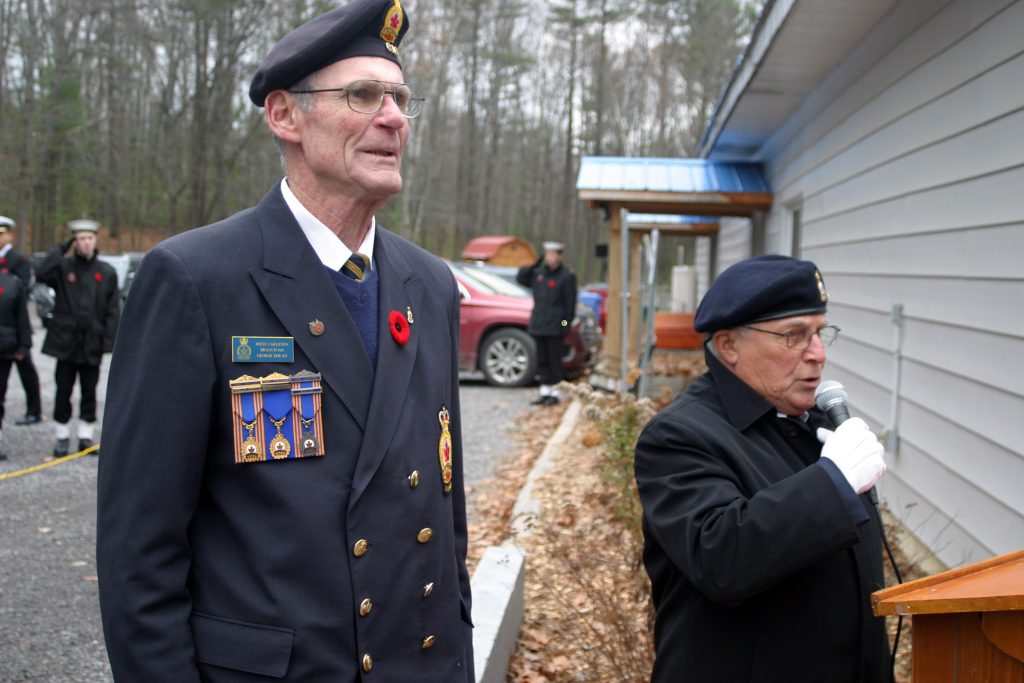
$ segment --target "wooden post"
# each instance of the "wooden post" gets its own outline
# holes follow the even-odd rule
[[[643,303],[640,299],[642,266],[641,268],[643,235],[640,231],[632,231],[630,235],[630,281],[631,303],[629,319],[629,347],[626,351],[627,368],[632,368],[637,362],[639,355],[639,338],[641,327],[641,315]]]
[[[608,290],[606,302],[606,328],[604,336],[603,361],[602,374],[617,382],[620,375],[622,350],[621,345],[622,318],[621,314],[622,266],[619,246],[622,228],[621,203],[609,203],[608,276]]]

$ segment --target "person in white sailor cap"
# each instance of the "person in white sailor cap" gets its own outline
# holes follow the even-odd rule
[[[565,355],[565,339],[575,315],[577,288],[575,275],[563,262],[564,244],[556,241],[546,241],[542,244],[543,252],[535,264],[519,268],[516,281],[532,290],[534,302],[528,329],[536,344],[540,385],[539,396],[530,403],[536,405],[555,405],[562,399],[555,386],[564,376],[562,360]]]
[[[285,35],[263,60],[248,89],[281,153],[287,173],[256,206],[219,222],[179,234],[150,250],[136,273],[111,364],[99,472],[97,550],[100,601],[106,646],[115,680],[133,683],[233,683],[267,681],[306,683],[468,683],[474,680],[458,374],[459,291],[450,270],[442,261],[376,223],[374,214],[402,187],[401,160],[421,100],[406,81],[398,56],[410,21],[399,0],[355,0],[309,21]]]
[[[77,448],[79,452],[93,446],[95,424],[97,417],[96,389],[103,355],[112,351],[119,321],[120,303],[117,273],[113,267],[97,258],[97,234],[100,224],[92,219],[78,219],[67,222],[72,237],[50,251],[39,266],[37,279],[55,290],[53,316],[48,325],[42,352],[56,358],[55,381],[56,391],[54,407],[55,441],[52,458],[60,458],[69,455],[71,431],[69,424],[72,416],[72,391],[77,380],[80,391],[80,401],[77,428]]]
[[[26,307],[33,282],[33,276],[30,263],[14,245],[16,222],[7,216],[0,216],[0,272],[9,273],[17,278],[26,295],[25,299]],[[34,424],[41,421],[41,402],[39,378],[31,354],[31,348],[27,348],[15,361],[19,376],[26,395],[26,410],[24,415],[16,420],[15,424],[21,426]]]

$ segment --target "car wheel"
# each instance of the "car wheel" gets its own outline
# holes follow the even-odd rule
[[[518,387],[527,385],[532,382],[536,373],[537,363],[536,347],[533,338],[521,329],[506,327],[492,332],[485,339],[479,352],[479,366],[489,384],[496,386]]]

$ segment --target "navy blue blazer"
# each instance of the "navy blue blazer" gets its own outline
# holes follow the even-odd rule
[[[123,318],[109,373],[99,474],[97,557],[104,633],[115,680],[128,682],[259,681],[268,680],[341,683],[359,681],[473,681],[469,578],[464,564],[467,544],[458,387],[459,296],[452,274],[441,260],[379,227],[374,250],[379,279],[378,361],[374,372],[350,314],[276,187],[257,206],[220,222],[170,238],[148,254],[139,268]],[[238,463],[229,381],[244,375],[295,374],[304,370],[322,375],[322,456]],[[294,362],[233,362],[232,336],[294,338]],[[441,410],[448,410],[453,462],[450,491],[445,492],[439,451]],[[412,318],[407,343],[399,344],[387,327],[392,310]]]

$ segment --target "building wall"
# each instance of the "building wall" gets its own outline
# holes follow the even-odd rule
[[[761,154],[776,200],[767,222],[768,251],[791,253],[793,209],[801,209],[797,252],[820,265],[830,294],[830,319],[842,328],[841,340],[830,351],[826,378],[841,380],[849,390],[852,410],[879,431],[897,424],[899,449],[888,454],[889,472],[879,490],[882,498],[913,534],[951,567],[1024,546],[1024,0],[904,0],[895,6],[768,142]],[[744,230],[749,238],[749,221],[723,223],[717,270],[742,257]],[[895,305],[903,306],[902,355],[895,412],[897,325],[890,319]]]

